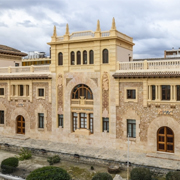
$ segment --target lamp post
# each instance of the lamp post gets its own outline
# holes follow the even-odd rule
[[[128,134],[128,143],[127,156],[127,180],[129,180],[129,132]]]

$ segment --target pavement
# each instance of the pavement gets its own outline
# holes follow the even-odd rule
[[[6,144],[22,147],[27,147],[37,149],[44,149],[49,151],[53,151],[72,155],[74,154],[78,154],[81,156],[91,157],[94,158],[107,160],[119,162],[127,162],[127,152],[122,150],[117,150],[113,149],[103,148],[90,147],[80,146],[77,144],[60,143],[41,140],[30,139],[19,139],[11,137],[5,137],[1,135],[0,136],[0,143],[3,144],[8,143]],[[174,170],[180,169],[180,158],[177,157],[173,154],[158,153],[154,153],[148,154],[139,152],[130,152],[129,159],[130,162],[134,164],[146,166],[151,166],[155,168],[170,169],[176,169]]]

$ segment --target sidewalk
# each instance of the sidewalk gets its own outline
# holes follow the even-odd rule
[[[47,141],[30,139],[20,139],[8,138],[0,135],[0,143],[3,144],[8,143],[6,144],[22,147],[27,147],[37,149],[44,149],[48,151],[53,151],[61,153],[69,154],[74,155],[74,154],[78,154],[81,156],[107,160],[112,161],[126,162],[127,160],[127,152],[125,151],[119,150],[115,150],[102,148],[86,147],[80,146],[73,144],[60,143]],[[143,165],[144,166],[151,166],[156,168],[173,169],[180,169],[180,159],[177,159],[175,155],[160,154],[158,153],[150,154],[130,152],[130,160],[131,164]],[[170,160],[166,158],[170,158],[172,160]]]

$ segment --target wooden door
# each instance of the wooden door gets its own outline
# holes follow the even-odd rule
[[[169,152],[173,153],[174,151],[174,136],[173,132],[170,128],[166,127],[162,127],[158,130],[157,137],[157,149],[158,151]]]
[[[18,116],[17,119],[17,134],[25,134],[25,120],[23,116]]]

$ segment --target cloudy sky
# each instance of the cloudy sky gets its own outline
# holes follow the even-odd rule
[[[180,46],[180,0],[110,0],[33,0],[0,0],[0,44],[6,45],[26,52],[35,50],[40,51],[44,51],[49,55],[49,47],[46,43],[51,41],[51,36],[53,32],[53,26],[56,25],[58,36],[64,35],[66,23],[69,23],[70,32],[88,30],[96,30],[97,19],[99,18],[102,32],[111,28],[112,17],[115,17],[117,29],[121,32],[133,37],[135,45],[134,48],[134,58],[142,58],[163,57],[164,51],[173,47],[177,50]]]

